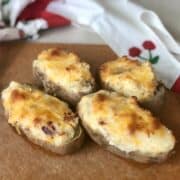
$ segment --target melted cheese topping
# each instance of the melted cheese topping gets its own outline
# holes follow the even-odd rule
[[[137,151],[145,154],[149,154],[155,157],[155,156],[159,154],[168,152],[173,149],[175,143],[175,139],[170,130],[169,130],[158,121],[150,112],[140,108],[134,98],[126,98],[115,93],[102,90],[100,91],[83,97],[80,102],[78,107],[80,116],[82,120],[92,131],[100,134],[106,138],[110,144],[115,146],[121,150],[127,152],[132,152]]]
[[[84,62],[80,61],[79,57],[75,54],[70,52],[64,51],[61,50],[56,48],[57,49],[49,49],[45,51],[42,52],[38,57],[38,59],[33,62],[33,67],[38,69],[41,73],[45,74],[48,80],[52,82],[65,88],[67,91],[75,93],[82,92],[88,92],[92,90],[92,85],[94,84],[94,80],[90,72],[90,68],[88,64]]]
[[[70,109],[67,104],[61,101],[56,98],[46,94],[38,90],[33,89],[29,86],[20,84],[15,82],[11,82],[8,88],[2,92],[2,97],[3,103],[5,110],[9,117],[8,121],[11,125],[15,127],[19,134],[21,129],[28,131],[31,135],[37,139],[50,143],[57,146],[62,144],[67,143],[72,140],[75,135],[75,130],[78,125],[78,119],[75,115]]]
[[[136,60],[131,60],[126,57],[123,57],[116,60],[107,62],[100,67],[100,77],[102,82],[109,88],[117,92],[129,97],[130,96],[135,96],[141,101],[147,100],[153,96],[155,91],[156,91],[157,83],[156,78],[151,65],[149,62],[146,62],[142,63]]]

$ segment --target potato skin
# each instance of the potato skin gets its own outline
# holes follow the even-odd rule
[[[92,83],[92,87],[91,91],[87,92],[88,93],[83,93],[71,94],[64,88],[60,86],[58,86],[51,81],[49,81],[44,73],[40,72],[38,68],[36,67],[34,67],[33,70],[33,74],[36,81],[38,85],[43,85],[44,88],[47,93],[51,94],[60,98],[68,102],[72,105],[75,106],[80,100],[82,96],[95,91],[96,87],[95,86],[97,85],[93,84]]]
[[[41,147],[46,150],[60,155],[64,155],[72,153],[78,150],[82,147],[83,143],[84,143],[85,135],[84,131],[80,124],[81,123],[78,123],[76,129],[74,129],[75,133],[73,138],[69,139],[69,141],[60,145],[53,145],[47,142],[48,141],[41,140],[32,135],[30,128],[23,128],[23,126],[19,125],[18,127],[14,124],[12,124],[10,123],[12,127],[14,127],[18,134],[21,135],[22,135],[31,142]],[[27,83],[26,83],[22,85],[27,85],[32,88],[30,89],[38,90],[38,88]],[[9,114],[5,109],[5,107],[4,106],[5,115],[7,118],[7,119],[9,118]],[[3,102],[3,99],[2,100]]]
[[[90,125],[87,123],[91,122],[91,119],[87,119],[87,115],[86,113],[86,118],[82,107],[84,107],[83,102],[82,104],[80,103],[84,100],[82,99],[79,103],[77,107],[77,111],[81,121],[81,123],[84,128],[93,141],[107,150],[121,157],[122,157],[137,161],[137,162],[146,163],[159,163],[163,162],[167,159],[172,155],[173,149],[167,152],[160,152],[155,156],[149,152],[142,152],[138,150],[127,152],[118,148],[116,145],[111,145],[107,137],[99,132],[92,129]],[[101,100],[104,102],[104,99]],[[104,96],[100,97],[103,98],[103,97]],[[112,91],[111,93],[113,93]],[[89,94],[88,96],[90,96]]]
[[[59,146],[52,146],[52,145],[47,143],[43,141],[41,141],[37,139],[32,136],[31,135],[28,131],[29,130],[23,129],[21,128],[20,130],[22,134],[24,134],[29,140],[35,144],[40,146],[44,148],[44,149],[60,155],[63,155],[70,154],[77,151],[78,150],[82,147],[84,140],[85,136],[84,131],[79,125],[79,129],[77,130],[77,134],[72,140],[72,141],[67,144],[66,144]]]
[[[116,155],[133,160],[134,160],[141,163],[159,163],[163,162],[171,156],[172,152],[172,151],[168,153],[164,154],[159,154],[159,156],[155,158],[150,156],[149,154],[143,154],[139,152],[138,151],[134,152],[127,153],[124,151],[119,150],[117,147],[110,145],[108,141],[107,141],[105,137],[100,134],[93,132],[83,120],[81,121],[83,126],[87,132],[88,134],[91,138],[93,140],[99,145]],[[80,118],[84,118],[81,115],[80,116]],[[79,115],[80,113],[81,114],[79,110],[78,109]]]
[[[150,110],[152,113],[156,115],[157,113],[158,115],[164,103],[166,96],[166,91],[165,87],[161,84],[159,82],[159,84],[156,91],[155,92],[154,96],[152,97],[147,101],[141,102],[140,105],[145,108]]]

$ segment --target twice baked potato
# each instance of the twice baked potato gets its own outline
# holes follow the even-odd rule
[[[135,96],[138,100],[144,107],[148,108],[154,112],[155,112],[160,108],[164,101],[164,98],[165,90],[162,84],[159,83],[156,78],[155,74],[151,65],[148,61],[144,62],[141,62],[137,60],[133,60],[129,59],[125,56],[123,57],[116,59],[118,60],[109,61],[101,65],[99,75],[100,73],[100,78],[103,89],[104,88],[108,90],[112,90],[117,92],[123,95],[128,97]]]
[[[156,118],[148,111],[141,108],[138,104],[135,98],[131,97],[127,98],[115,92],[110,92],[103,90],[98,91],[98,92],[84,96],[81,100],[78,105],[78,113],[80,117],[82,124],[90,136],[95,142],[104,147],[108,150],[116,154],[136,161],[145,163],[152,162],[161,162],[165,160],[171,153],[175,145],[175,138],[170,130],[167,128]]]
[[[33,63],[33,70],[35,78],[41,83],[42,83],[45,89],[45,91],[58,97],[74,105],[79,101],[82,96],[90,93],[94,91],[95,87],[95,81],[90,71],[90,66],[85,62],[81,61],[79,57],[74,53],[63,50],[56,48],[52,49],[50,49],[42,51],[38,56],[36,60]]]
[[[79,123],[79,118],[72,111],[65,102],[61,101],[60,100],[32,87],[28,85],[21,84],[16,82],[11,82],[9,86],[2,92],[2,100],[5,112],[8,118],[8,123],[12,126],[17,130],[18,134],[24,134],[29,140],[38,145],[46,149],[61,155],[71,153],[75,151],[80,148],[83,142],[84,138],[84,133]]]

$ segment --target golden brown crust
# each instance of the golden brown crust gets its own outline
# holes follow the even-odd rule
[[[12,103],[15,103],[13,102],[23,100],[27,98],[27,95],[24,93],[17,90],[13,90],[12,94],[11,95]]]
[[[131,97],[129,98],[124,97],[114,92],[110,92],[102,90],[97,92],[83,97],[79,103],[77,110],[81,120],[83,126],[93,140],[107,149],[116,154],[125,157],[141,162],[160,162],[165,160],[171,153],[174,147],[175,143],[175,139],[171,131],[168,129],[156,118],[148,111],[141,108],[138,104],[136,98]]]
[[[153,119],[151,124],[149,125],[148,125],[144,122],[143,121],[139,121],[139,118],[142,118],[140,117],[138,117],[136,114],[131,114],[133,121],[130,122],[128,126],[129,132],[131,134],[135,134],[137,130],[138,131],[143,131],[149,135],[155,133],[156,131],[157,130],[161,128],[161,125],[158,119]],[[125,117],[126,117],[130,115],[125,115]],[[120,115],[123,116],[123,115],[124,114]]]
[[[78,92],[80,93],[76,94],[78,93],[70,93],[63,87],[59,85],[57,85],[48,79],[44,73],[40,72],[38,68],[34,68],[33,70],[33,74],[35,78],[38,85],[43,85],[44,88],[46,92],[53,95],[54,96],[59,97],[59,98],[68,102],[72,105],[74,106],[80,101],[81,97],[87,94],[87,93]],[[92,83],[92,88],[90,92],[89,93],[94,92],[96,88],[94,83],[93,85]]]
[[[74,105],[79,101],[82,96],[90,93],[94,91],[95,89],[95,82],[89,70],[89,65],[86,63],[81,61],[77,55],[73,53],[56,48],[54,49],[49,49],[42,52],[38,57],[38,59],[33,62],[33,72],[34,76],[38,83],[43,85],[46,91],[47,92],[67,101],[73,105]]]
[[[134,134],[139,131],[144,132],[149,135],[155,133],[156,131],[157,130],[161,128],[162,126],[158,119],[154,117],[152,117],[149,111],[143,110],[138,106],[137,98],[133,97],[125,99],[123,96],[122,101],[128,101],[123,103],[125,104],[128,103],[130,107],[132,104],[133,108],[133,109],[129,111],[129,109],[127,112],[127,110],[118,114],[117,115],[117,121],[120,121],[120,119],[128,119],[128,125],[127,127],[129,131],[129,133],[133,135]],[[93,109],[95,113],[106,113],[107,111],[107,109],[103,109],[104,107],[108,107],[110,103],[111,105],[115,99],[113,99],[109,96],[106,94],[102,92],[103,93],[98,92],[100,93],[97,93],[93,101]],[[106,124],[105,120],[102,120],[100,121],[102,125]],[[118,105],[121,102],[117,100],[117,106],[117,107],[122,107]],[[146,118],[144,121],[144,115]],[[148,117],[149,120],[147,120]],[[118,99],[118,95],[117,98]]]
[[[151,66],[148,62],[142,63],[136,60],[130,60],[125,56],[123,57],[113,61],[109,61],[101,65],[99,73],[100,73],[100,77],[101,85],[103,88],[111,91],[115,91],[119,93],[128,97],[131,96],[135,96],[143,107],[148,109],[152,111],[154,114],[158,114],[163,104],[165,96],[165,89],[163,85],[159,82],[157,81],[154,73]]]
[[[142,63],[137,60],[133,60],[129,59],[125,56],[122,57],[117,59],[113,61],[109,61],[101,65],[99,73],[102,87],[106,89],[115,91],[126,96],[136,96],[139,101],[142,102],[152,98],[153,95],[156,90],[157,85],[157,81],[151,65],[149,62],[146,62]]]
[[[44,50],[38,55],[38,59],[41,60],[49,60],[47,61],[56,60],[60,60],[59,56],[60,57],[65,58],[67,56],[71,53],[70,51],[66,50],[56,47],[57,48],[47,49],[49,50]],[[77,57],[74,53],[73,56],[76,56]]]
[[[84,133],[79,123],[79,120],[76,114],[72,112],[68,105],[54,97],[48,95],[28,85],[23,85],[16,82],[11,82],[8,88],[5,89],[2,93],[2,98],[6,116],[8,117],[8,123],[15,128],[18,134],[24,134],[29,140],[38,145],[46,149],[59,154],[67,154],[75,151],[81,147],[83,143],[84,139]]]

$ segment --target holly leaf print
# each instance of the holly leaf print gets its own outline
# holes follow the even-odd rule
[[[157,56],[153,57],[153,58],[149,60],[152,64],[156,64],[159,60],[159,56]]]

